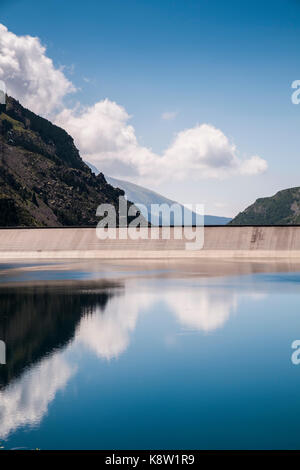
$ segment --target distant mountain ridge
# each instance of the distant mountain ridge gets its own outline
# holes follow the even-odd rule
[[[277,192],[276,194],[270,197],[261,198],[257,199],[254,203],[238,214],[229,224],[232,225],[289,225],[300,224],[300,187],[294,187]]]
[[[174,204],[178,204],[177,202],[169,199],[156,192],[136,184],[130,182],[105,175],[106,180],[113,186],[124,190],[126,198],[133,202],[137,207],[141,204],[147,207],[148,215],[148,220],[150,223],[149,217],[151,213],[151,205],[156,204],[166,204],[170,207]],[[204,225],[226,225],[231,219],[226,217],[222,217],[209,215],[204,215]],[[191,220],[193,225],[203,225],[203,216],[184,208],[184,205],[179,204],[182,211],[185,209],[185,214],[189,213],[189,220]],[[153,225],[168,225],[170,222],[168,218],[164,218],[161,213],[154,212],[152,207],[152,221]],[[182,215],[178,214],[177,216],[175,213],[175,218],[171,219],[171,223],[175,225],[181,225],[181,219]],[[86,162],[97,175],[98,169],[90,163]],[[141,211],[146,219],[146,214]]]

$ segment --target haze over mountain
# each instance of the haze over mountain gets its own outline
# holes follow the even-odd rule
[[[254,203],[238,214],[230,223],[230,225],[287,225],[300,224],[300,187],[294,187],[277,192],[276,194],[270,197],[261,198],[257,199]]]
[[[183,211],[185,211],[185,215],[193,225],[203,225],[203,216],[192,211],[186,208],[182,205],[173,200],[169,199],[154,191],[136,184],[130,182],[105,175],[106,180],[113,186],[124,190],[126,198],[133,202],[138,207],[140,207],[141,211],[146,219],[154,225],[168,225],[170,222],[169,217],[154,209],[151,205],[158,205],[165,204],[170,207],[174,204],[178,204],[180,210],[171,217],[171,223],[177,225],[181,225],[181,221],[183,216]],[[209,215],[204,215],[204,225],[224,225],[230,222],[231,218]],[[94,165],[86,162],[97,175],[99,171]],[[144,213],[140,205],[146,206],[148,213]]]
[[[124,194],[123,190],[113,188],[105,179],[101,172],[96,176],[82,160],[72,138],[66,131],[26,109],[15,99],[8,97],[6,105],[1,105],[0,124],[0,226],[54,226],[89,225],[94,226],[100,221],[96,215],[96,209],[100,203],[111,203],[118,209],[119,196]]]

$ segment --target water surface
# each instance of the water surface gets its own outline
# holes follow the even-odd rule
[[[300,366],[293,365],[291,343],[300,337],[300,269],[271,265],[262,269],[257,265],[244,265],[237,270],[223,269],[222,275],[214,276],[202,267],[175,270],[172,265],[137,267],[120,265],[95,267],[59,264],[51,266],[26,263],[19,265],[5,263],[0,276],[0,339],[6,340],[8,364],[0,366],[0,441],[5,448],[84,449],[291,449],[300,447],[299,421],[300,417]]]

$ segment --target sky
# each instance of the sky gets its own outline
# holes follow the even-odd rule
[[[0,79],[5,81],[8,92],[25,106],[65,128],[73,137],[82,157],[108,175],[141,184],[179,202],[189,204],[205,204],[205,213],[232,217],[260,197],[270,196],[279,190],[300,185],[298,173],[300,106],[292,102],[293,82],[300,79],[300,0],[294,0],[238,0],[159,0],[71,0],[0,0]]]

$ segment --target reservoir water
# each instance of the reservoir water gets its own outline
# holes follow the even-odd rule
[[[300,268],[295,265],[231,263],[216,266],[193,264],[174,267],[173,263],[150,264],[105,264],[95,263],[5,263],[0,266],[0,339],[6,344],[6,364],[0,365],[0,445],[5,448],[48,449],[298,449],[300,445],[300,366],[292,362],[292,342],[300,338]]]

